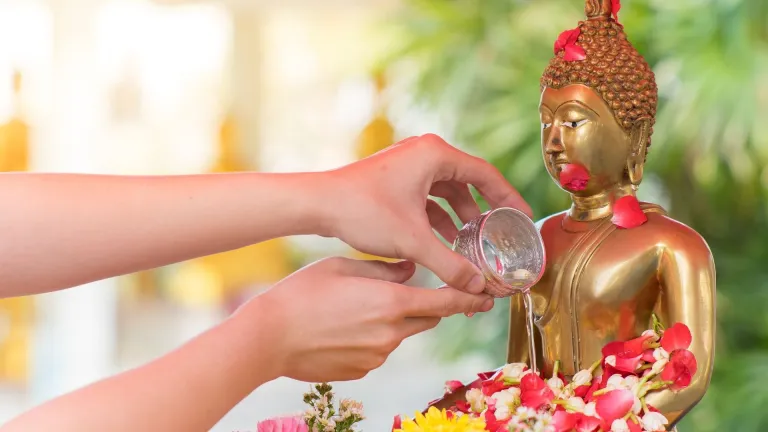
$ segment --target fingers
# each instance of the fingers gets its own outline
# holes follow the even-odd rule
[[[511,207],[522,211],[532,218],[532,211],[530,207],[516,190],[493,165],[481,159],[467,154],[451,146],[441,138],[432,134],[428,134],[419,138],[435,148],[440,157],[433,159],[438,161],[439,165],[437,172],[439,180],[454,180],[459,182],[473,185],[493,208],[506,207]]]
[[[446,284],[454,288],[471,293],[481,293],[485,287],[485,279],[478,268],[465,258],[442,243],[433,233],[429,232],[419,244],[417,249],[411,258],[431,271]]]
[[[444,198],[456,213],[464,224],[481,215],[479,207],[472,196],[467,185],[454,181],[441,181],[433,184],[429,194],[436,197]]]
[[[483,294],[471,294],[451,288],[439,289],[427,289],[407,287],[408,291],[407,295],[410,301],[403,304],[406,316],[410,318],[443,318],[458,314],[465,313],[487,312],[493,308],[494,301],[490,296]]]
[[[374,279],[401,284],[413,277],[416,267],[412,262],[405,261],[394,263],[372,260],[355,260],[343,258],[335,258],[338,272],[346,276],[361,278]]]
[[[441,320],[439,317],[407,317],[399,326],[399,331],[402,338],[404,339],[435,328]]]
[[[430,225],[448,242],[453,243],[458,235],[458,229],[449,214],[436,202],[428,199],[426,206],[426,211]]]

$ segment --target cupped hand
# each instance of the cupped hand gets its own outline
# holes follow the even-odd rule
[[[278,375],[309,382],[323,382],[359,379],[380,366],[405,338],[435,327],[441,318],[460,313],[484,312],[491,309],[493,301],[489,296],[470,294],[450,288],[438,289],[415,288],[403,285],[414,273],[415,266],[410,262],[388,263],[376,261],[359,261],[342,258],[333,258],[324,260],[300,270],[242,306],[232,319],[252,320],[254,326],[269,326],[272,337],[268,345],[263,344],[256,349],[268,349],[275,354],[274,364],[279,365]]]
[[[458,233],[458,228],[448,213],[429,196],[444,198],[462,222],[466,223],[481,214],[468,186],[473,186],[493,208],[506,207],[516,208],[531,216],[531,208],[496,168],[484,160],[467,154],[451,146],[438,136],[432,134],[407,139],[368,158],[329,173],[333,200],[330,221],[330,235],[337,237],[359,251],[380,256],[410,260],[425,266],[444,282],[452,287],[477,294],[484,289],[485,281],[480,271],[467,260],[440,241],[433,229],[448,242],[453,243]]]

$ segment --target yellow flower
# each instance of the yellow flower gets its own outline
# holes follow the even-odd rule
[[[401,429],[396,429],[392,432],[485,432],[485,421],[480,418],[471,418],[466,415],[453,415],[450,419],[445,408],[441,411],[433,406],[429,408],[427,414],[417,413],[415,419],[403,418]]]

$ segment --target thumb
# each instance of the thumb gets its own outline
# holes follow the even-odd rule
[[[415,261],[424,266],[430,270],[447,285],[465,292],[477,294],[482,292],[485,288],[485,279],[480,270],[463,256],[447,247],[435,235],[430,235],[428,240],[425,240],[414,258]]]
[[[404,261],[392,263],[376,260],[348,260],[348,264],[341,270],[342,274],[351,277],[374,279],[401,284],[410,279],[415,273],[415,265],[408,261]]]

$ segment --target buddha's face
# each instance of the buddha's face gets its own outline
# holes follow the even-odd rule
[[[547,88],[543,91],[540,104],[540,115],[542,127],[542,144],[545,164],[549,173],[559,185],[559,173],[566,164],[578,164],[584,166],[589,173],[590,179],[585,189],[577,192],[570,192],[580,196],[589,196],[612,188],[625,181],[625,174],[631,146],[630,134],[623,129],[615,119],[614,114],[600,96],[590,88],[581,84],[574,84],[559,89]]]

